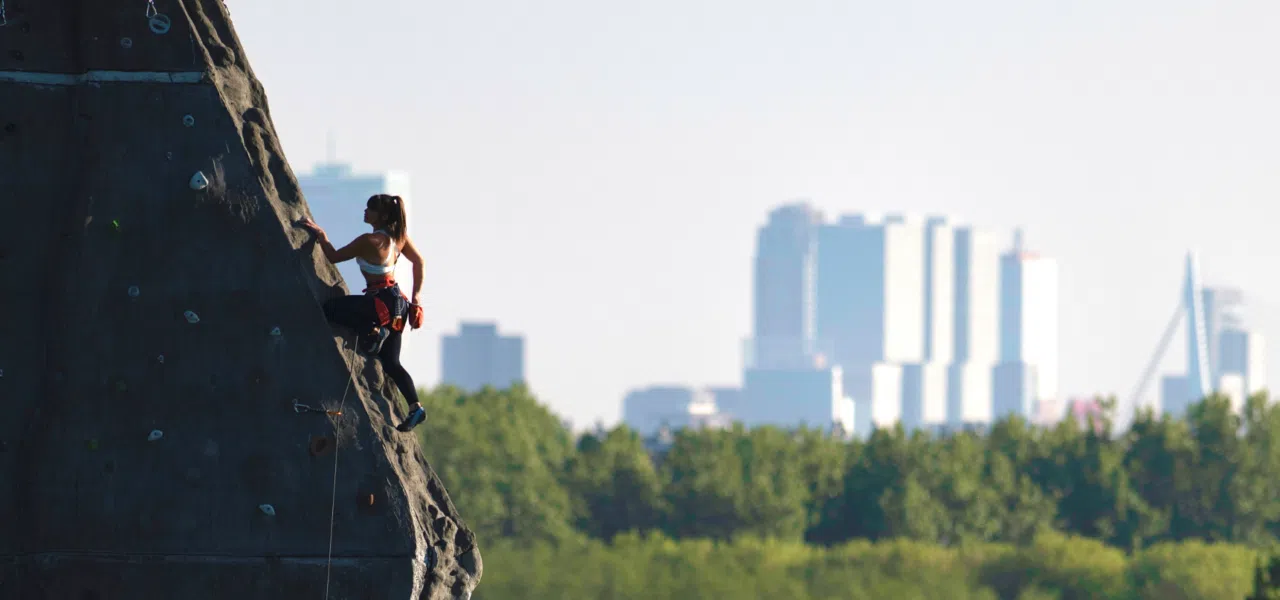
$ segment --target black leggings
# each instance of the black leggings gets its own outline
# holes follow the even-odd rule
[[[378,319],[374,301],[376,297],[369,295],[350,295],[329,299],[323,306],[325,316],[329,322],[351,328],[359,335],[365,335],[378,326]],[[412,378],[400,362],[400,355],[403,332],[392,331],[381,347],[378,357],[387,376],[395,383],[407,402],[411,404],[419,402],[416,389]]]

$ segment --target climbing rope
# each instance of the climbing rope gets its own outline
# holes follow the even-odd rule
[[[145,16],[148,20],[154,17],[158,14],[158,10],[155,6],[155,0],[147,0],[147,6]]]
[[[329,599],[333,544],[333,536],[336,508],[336,495],[338,464],[338,451],[341,436],[335,432],[334,441],[334,463],[333,467],[331,499],[331,512],[330,517],[328,550],[326,570],[325,595],[325,600]],[[342,396],[337,414],[341,415],[345,404],[345,400],[351,387],[354,375],[349,373],[346,387]],[[298,406],[295,400],[295,411]]]
[[[0,0],[0,27],[7,25],[7,17],[5,9],[5,0]]]

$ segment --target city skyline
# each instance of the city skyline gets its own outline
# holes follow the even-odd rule
[[[753,337],[745,341],[742,388],[733,389],[729,404],[692,400],[697,385],[635,387],[623,401],[624,422],[649,436],[662,427],[720,426],[736,420],[748,426],[832,426],[864,439],[874,427],[904,426],[909,430],[984,427],[1015,414],[1040,425],[1051,425],[1086,404],[1097,408],[1097,398],[1067,398],[1058,394],[1059,287],[1057,261],[1027,247],[1022,229],[1014,229],[1010,249],[999,253],[992,232],[972,225],[955,226],[946,215],[844,214],[831,223],[810,202],[792,202],[772,208],[757,231],[753,291]],[[1134,396],[1116,404],[1116,431],[1123,431],[1136,410],[1147,408],[1181,419],[1187,405],[1213,393],[1226,394],[1239,414],[1247,397],[1267,389],[1265,337],[1250,327],[1243,315],[1244,295],[1238,288],[1203,286],[1196,252],[1186,254],[1182,299]],[[1162,376],[1158,401],[1151,403],[1142,395],[1179,327],[1183,329],[1189,358],[1186,373]],[[855,398],[859,419],[852,419]]]
[[[1025,247],[1022,230],[1015,230],[1008,250],[1000,251],[997,233],[974,224],[956,223],[945,215],[847,213],[830,220],[809,202],[792,202],[772,208],[757,231],[753,270],[753,337],[746,341],[741,389],[730,407],[692,400],[690,385],[631,391],[624,400],[624,422],[643,433],[652,434],[660,423],[674,427],[692,425],[695,405],[715,412],[722,422],[738,421],[747,426],[819,427],[866,439],[873,429],[902,425],[908,429],[950,430],[989,426],[998,419],[1014,414],[1037,422],[1056,421],[1059,324],[1058,262]]]
[[[736,382],[741,365],[740,343],[750,334],[751,234],[768,208],[793,197],[812,197],[830,212],[891,211],[952,214],[1005,232],[1020,224],[1039,250],[1060,260],[1063,291],[1060,390],[1066,398],[1131,391],[1181,289],[1178,257],[1198,246],[1208,286],[1230,284],[1246,290],[1264,336],[1280,337],[1280,282],[1269,277],[1280,146],[1280,76],[1266,62],[1280,47],[1272,33],[1280,7],[1138,0],[1123,5],[1019,6],[993,2],[841,5],[708,2],[689,21],[669,18],[687,7],[661,1],[634,7],[625,20],[597,5],[554,0],[535,11],[513,4],[436,6],[393,0],[378,3],[381,28],[351,29],[348,11],[319,9],[296,0],[228,1],[254,68],[270,95],[272,116],[288,159],[295,167],[323,160],[330,128],[356,169],[402,169],[414,175],[414,208],[426,218],[416,232],[427,263],[428,338],[464,318],[496,317],[537,344],[526,365],[537,395],[580,426],[616,420],[625,390],[642,381]],[[440,369],[433,358],[413,371],[434,382]],[[347,74],[339,85],[319,84],[333,68]],[[1176,347],[1162,373],[1182,364],[1184,348]],[[285,32],[278,14],[293,18]]]
[[[1015,412],[1033,420],[1043,413],[1039,398],[1060,409],[1082,400],[1057,394],[1057,310],[1058,300],[1057,261],[1025,248],[1023,228],[1013,229],[1011,249],[1002,252],[993,230],[952,221],[945,215],[852,213],[827,224],[823,212],[806,199],[781,204],[769,210],[765,224],[757,229],[753,291],[753,331],[765,333],[747,338],[740,379],[729,385],[740,393],[751,387],[752,368],[806,370],[830,359],[831,350],[817,334],[818,252],[822,230],[830,236],[840,230],[879,228],[881,244],[887,243],[889,230],[909,225],[922,237],[901,240],[920,251],[876,267],[888,254],[857,253],[857,259],[886,273],[918,281],[919,304],[884,301],[880,313],[894,307],[908,324],[917,320],[921,330],[898,337],[897,369],[879,374],[899,381],[886,392],[898,402],[884,418],[861,413],[853,430],[864,436],[870,427],[900,421],[911,427],[930,425],[929,392],[939,381],[945,385],[947,426],[965,426],[971,423],[954,417],[976,409],[963,397],[994,398],[994,404],[981,402],[972,424],[981,424]],[[1185,327],[1210,328],[1188,336],[1188,351],[1199,358],[1188,362],[1188,376],[1164,375],[1156,399],[1137,398],[1139,405],[1167,410],[1171,392],[1175,408],[1187,403],[1177,386],[1191,385],[1234,395],[1256,392],[1244,365],[1265,361],[1258,336],[1240,325],[1241,292],[1235,288],[1199,288],[1199,257],[1189,253],[1183,290],[1189,302]],[[524,373],[524,337],[498,336],[496,323],[471,320],[459,323],[459,334],[439,336],[440,380],[425,385],[450,384],[473,392],[485,385],[505,387],[480,372],[489,369],[520,374],[509,382],[529,385]],[[409,195],[411,176],[401,171],[356,172],[348,162],[336,160],[331,142],[329,157],[298,178],[316,217],[340,222],[334,233],[342,240],[359,234],[366,226],[353,227],[340,214],[375,192]],[[512,366],[485,365],[461,349],[479,335],[517,346],[499,353],[517,355]],[[649,385],[633,384],[620,404],[618,421],[627,421],[627,401],[644,389],[674,390],[703,389],[725,383],[700,381]],[[1027,347],[1021,332],[1029,322],[1023,312],[1028,301],[1039,317],[1052,317],[1053,332]],[[997,270],[981,274],[981,284],[970,283],[968,255],[979,250]],[[1217,347],[1223,338],[1236,341],[1227,352],[1235,372],[1221,380]],[[975,365],[986,383],[967,391],[965,366],[975,353],[984,358]],[[998,310],[970,318],[972,285]],[[883,339],[885,323],[867,321],[849,331],[859,340],[875,329]],[[855,380],[856,390],[875,404],[873,379]],[[350,290],[360,277],[351,263],[338,266]],[[1025,389],[1020,407],[1001,406],[1014,387]],[[849,369],[835,372],[836,388],[849,395]],[[422,363],[422,344],[406,345],[408,362]],[[781,395],[792,384],[772,373],[772,394]],[[975,350],[969,331],[976,323],[993,335],[979,335],[980,348]],[[958,360],[944,374],[931,372],[938,360]],[[750,416],[750,423],[784,418],[785,411],[774,411],[770,417]],[[915,337],[921,344],[913,349],[901,346],[901,340]],[[784,267],[768,262],[781,258],[795,263]],[[857,286],[857,275],[837,278]],[[801,382],[822,374],[815,372],[801,376]],[[1034,290],[1029,293],[1022,286],[1025,277]],[[580,430],[590,426],[565,419]],[[1138,407],[1121,402],[1120,411]],[[1125,424],[1131,415],[1123,414],[1118,421]],[[955,236],[946,244],[942,232]]]
[[[807,406],[826,405],[828,417],[854,435],[866,437],[874,427],[949,428],[984,426],[1009,413],[1035,418],[1041,403],[1057,401],[1059,294],[1057,261],[1024,248],[1022,230],[1014,231],[1012,243],[1003,252],[996,232],[976,224],[954,222],[948,215],[842,213],[830,221],[807,201],[772,208],[758,232],[754,267],[754,350],[742,374],[746,411],[739,415],[745,422],[790,425],[815,421]],[[828,381],[816,388],[808,381]]]

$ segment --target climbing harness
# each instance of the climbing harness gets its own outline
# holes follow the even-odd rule
[[[320,408],[313,407],[305,404],[300,403],[295,399],[293,402],[293,407],[296,413],[302,413],[307,412],[324,414],[336,416],[342,415],[341,410],[335,411],[331,411]],[[345,391],[344,393],[344,400],[345,398]]]
[[[406,316],[412,316],[412,306],[410,300],[392,277],[387,276],[373,283],[363,290],[363,294],[374,297],[375,311],[378,318],[378,327],[389,326],[392,331],[401,332],[405,329]]]

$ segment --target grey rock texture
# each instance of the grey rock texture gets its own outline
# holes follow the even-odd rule
[[[320,303],[346,288],[297,221],[309,213],[277,140],[263,87],[254,76],[220,0],[4,0],[7,24],[0,26],[0,462],[0,599],[47,600],[325,598],[348,599],[468,598],[483,573],[479,549],[413,436],[393,430],[405,408],[382,379],[380,367],[350,351],[350,334],[326,324]],[[294,400],[342,415],[294,411]]]

